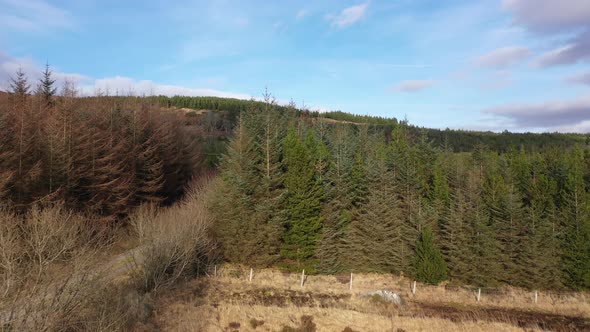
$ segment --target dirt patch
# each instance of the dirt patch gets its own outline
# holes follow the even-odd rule
[[[454,322],[473,321],[504,322],[523,328],[537,328],[559,332],[582,331],[590,331],[590,320],[582,317],[559,315],[547,313],[506,308],[493,308],[459,307],[454,305],[450,305],[419,302],[413,302],[417,307],[409,314],[414,317],[430,317],[447,319]]]
[[[284,326],[281,331],[282,332],[315,332],[317,331],[317,327],[315,323],[313,321],[313,316],[304,315],[301,317],[301,321],[300,326],[294,328],[289,326]]]

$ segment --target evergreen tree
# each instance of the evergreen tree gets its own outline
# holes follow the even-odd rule
[[[53,97],[55,96],[57,89],[54,85],[56,81],[52,78],[53,73],[50,69],[49,65],[47,62],[45,69],[42,73],[42,77],[39,81],[38,91],[43,101],[46,106],[53,106]]]
[[[447,279],[447,269],[446,264],[438,248],[434,247],[434,237],[429,227],[424,227],[416,244],[416,251],[413,263],[417,280],[431,284],[437,284]]]
[[[351,264],[346,259],[346,248],[345,238],[348,227],[353,219],[351,198],[349,192],[350,181],[348,176],[352,163],[352,158],[353,151],[350,145],[352,134],[349,126],[338,125],[330,132],[328,146],[331,154],[324,179],[324,190],[326,197],[326,202],[323,207],[322,216],[325,221],[322,229],[321,240],[318,246],[317,254],[321,271],[327,273],[334,273],[350,269]]]
[[[366,202],[360,210],[359,216],[351,222],[346,238],[348,249],[344,255],[348,257],[349,267],[356,271],[383,272],[401,272],[404,268],[399,254],[410,248],[401,248],[406,244],[402,240],[406,235],[395,191],[394,179],[387,162],[387,148],[384,143],[379,143],[371,141],[375,151],[368,157],[370,165],[369,170],[369,193]]]
[[[27,79],[25,73],[23,72],[20,66],[16,73],[16,78],[10,78],[10,92],[14,94],[19,100],[24,100],[29,93],[30,88],[30,84],[29,84]]]
[[[581,150],[576,148],[569,155],[567,160],[568,168],[566,181],[561,195],[564,205],[562,208],[562,219],[564,224],[563,245],[564,250],[563,263],[563,267],[565,275],[566,285],[574,290],[590,289],[590,211],[589,202],[590,198],[586,190],[586,186],[583,179],[583,154]]]
[[[306,267],[308,271],[313,271],[317,268],[314,258],[322,224],[320,216],[323,191],[320,183],[316,178],[312,159],[309,152],[292,127],[291,126],[285,139],[284,146],[284,159],[286,168],[284,185],[287,191],[287,217],[282,254],[286,258],[296,261],[298,268]]]

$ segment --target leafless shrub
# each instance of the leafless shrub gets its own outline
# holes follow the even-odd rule
[[[186,199],[179,204],[156,213],[150,206],[141,208],[131,219],[131,223],[140,238],[140,249],[133,256],[135,268],[135,279],[138,283],[138,287],[145,292],[154,291],[177,282],[181,278],[191,275],[197,275],[206,272],[209,264],[214,259],[215,245],[209,235],[211,220],[206,207],[206,191],[203,186],[187,195]]]
[[[22,259],[21,255],[23,249],[18,230],[18,219],[14,214],[4,210],[0,210],[0,280],[3,286],[2,296],[6,296],[14,287],[18,283],[19,275],[19,269]]]
[[[44,207],[34,207],[29,213],[20,216],[5,210],[0,210],[0,279],[3,285],[3,290],[0,294],[0,331],[109,331],[126,330],[132,320],[141,318],[144,298],[136,294],[131,287],[118,286],[112,283],[114,275],[107,269],[101,267],[106,263],[99,261],[98,250],[104,250],[106,237],[91,226],[94,220],[67,210],[60,204]]]
[[[70,259],[75,256],[81,256],[81,251],[87,247],[92,237],[92,233],[90,229],[90,223],[86,222],[84,217],[78,214],[65,210],[61,204],[45,208],[34,206],[25,217],[22,230],[24,246],[29,259],[36,268],[40,277],[47,266],[53,263]]]

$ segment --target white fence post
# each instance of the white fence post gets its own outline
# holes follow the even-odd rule
[[[349,290],[352,290],[353,284],[353,274],[352,271],[350,275]]]
[[[253,274],[253,269],[252,267],[250,271],[249,282],[252,282]]]
[[[534,298],[534,303],[536,304],[538,300],[538,291],[535,291]]]
[[[481,288],[478,288],[477,298],[477,302],[480,302],[481,294]]]
[[[301,287],[305,286],[304,285],[305,275],[305,270],[302,271],[301,280]]]
[[[412,294],[415,294],[416,292],[416,281],[413,281],[412,290]]]

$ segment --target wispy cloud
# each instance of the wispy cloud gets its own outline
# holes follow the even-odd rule
[[[24,31],[44,31],[50,28],[72,28],[74,25],[73,19],[69,12],[42,0],[0,0],[0,7],[2,7],[2,13],[0,13],[0,27],[4,29]]]
[[[501,70],[493,72],[490,76],[486,78],[481,87],[485,90],[495,90],[505,88],[513,82],[512,77],[512,73],[507,70]]]
[[[566,81],[573,84],[579,84],[586,85],[590,86],[590,72],[587,72],[579,74],[566,78]]]
[[[326,17],[331,23],[332,26],[339,28],[343,28],[351,25],[363,19],[366,14],[369,2],[357,5],[356,5],[343,9],[340,13],[336,14],[331,14]]]
[[[530,56],[531,52],[527,47],[517,46],[511,46],[507,47],[499,48],[481,56],[475,60],[477,64],[482,67],[503,68],[513,65],[526,59]]]
[[[310,15],[310,13],[309,11],[305,9],[302,9],[298,11],[295,16],[296,20],[300,21],[301,20],[302,20]]]
[[[590,0],[570,0],[566,1],[544,0],[502,0],[503,7],[513,13],[514,23],[523,26],[528,30],[540,35],[546,35],[575,34],[573,38],[569,39],[566,44],[556,47],[540,56],[535,63],[541,68],[560,65],[573,64],[583,61],[590,61]]]
[[[523,128],[574,128],[584,122],[590,121],[590,96],[583,96],[574,99],[562,100],[554,100],[537,103],[511,104],[485,109],[483,113],[494,115],[511,120],[517,126]]]
[[[573,64],[584,61],[590,62],[590,29],[572,39],[569,44],[550,51],[543,54],[537,59],[537,65],[540,67],[546,67],[569,64]]]
[[[512,12],[514,16],[514,23],[524,26],[533,31],[541,33],[552,33],[565,31],[582,26],[588,26],[590,23],[590,1],[586,0],[564,0],[560,1],[554,0],[502,0],[502,4],[503,8]]]
[[[410,80],[402,81],[393,87],[393,91],[411,93],[420,91],[433,86],[436,81],[429,79],[426,80]]]

